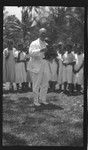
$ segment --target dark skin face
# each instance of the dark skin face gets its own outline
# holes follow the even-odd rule
[[[66,50],[62,49],[61,54],[64,55],[65,51]]]
[[[45,31],[43,34],[42,32],[39,36],[39,37],[41,41],[45,41],[46,35]]]
[[[82,50],[80,50],[76,53],[79,55],[82,54]]]
[[[21,45],[20,45],[18,47],[18,51],[19,49],[22,53],[23,50],[23,46]]]
[[[9,45],[8,47],[9,51],[12,51],[13,47],[13,45]]]
[[[72,49],[68,50],[68,53],[71,53],[72,50],[70,50]]]

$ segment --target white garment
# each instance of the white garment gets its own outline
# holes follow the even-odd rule
[[[57,79],[58,84],[62,84],[62,81],[63,77],[62,79],[63,69],[63,65],[62,60],[63,62],[62,55],[59,53],[58,52],[58,57],[57,57],[59,61],[59,73]]]
[[[64,66],[63,67],[63,82],[67,82],[68,84],[73,83],[73,66],[69,64],[70,65]],[[73,53],[68,53],[70,54],[67,53],[66,55],[66,52],[63,58],[64,61],[69,63],[75,60],[75,57]]]
[[[48,82],[50,77],[49,66],[47,61],[43,59],[44,57],[44,52],[41,53],[41,51],[40,53],[41,49],[46,48],[46,44],[45,40],[44,42],[42,41],[38,38],[37,40],[32,42],[29,48],[29,55],[31,56],[31,60],[30,58],[27,68],[28,71],[29,69],[33,85],[34,98],[34,102],[38,102],[38,98],[40,97],[40,99],[44,102],[46,101],[46,97],[48,88]]]
[[[62,76],[62,80],[63,84],[65,82],[67,82],[67,72],[66,67],[67,66],[63,65],[63,71]],[[64,62],[67,58],[67,50],[63,56],[62,57]]]
[[[30,70],[31,72],[38,73],[41,67],[41,63],[44,57],[44,52],[41,53],[40,50],[47,47],[45,46],[47,45],[45,41],[42,42],[39,38],[38,39],[34,41],[30,44],[29,51],[30,56],[31,56],[27,66],[27,70]]]
[[[83,67],[82,67],[79,72],[74,75],[74,83],[76,84],[77,83],[81,85],[83,85]],[[79,69],[82,64],[84,60],[84,54],[79,54],[81,55],[76,55],[77,59],[76,64],[74,67],[75,70],[78,70],[78,67]]]
[[[17,62],[15,66],[16,77],[16,81],[14,82],[19,83],[21,83],[26,82],[27,74],[25,69],[25,65],[24,62]],[[24,60],[26,55],[23,51],[20,55],[20,60]]]
[[[50,85],[48,85],[50,77],[49,72],[49,68],[48,64],[46,60],[44,60],[42,64],[42,67],[41,67],[39,72],[38,73],[30,72],[31,77],[33,85],[34,98],[34,102],[38,102],[38,97],[41,101],[42,102],[46,102],[46,98],[48,87]],[[40,89],[40,93],[39,91]]]
[[[53,58],[52,62],[49,62],[50,66],[51,74],[50,80],[53,81],[57,81],[57,64]]]

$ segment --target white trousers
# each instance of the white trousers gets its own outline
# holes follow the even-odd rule
[[[35,102],[38,102],[39,98],[41,102],[45,102],[46,100],[47,92],[49,84],[50,72],[48,64],[46,60],[43,60],[40,70],[38,73],[30,72],[33,85],[34,99]]]

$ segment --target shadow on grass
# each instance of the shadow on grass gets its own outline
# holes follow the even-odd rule
[[[14,135],[12,135],[8,133],[3,133],[3,141],[5,138],[5,140],[7,144],[5,145],[11,145],[9,146],[14,145],[25,145],[23,146],[27,145],[26,141],[17,137]]]
[[[48,110],[56,110],[54,109],[62,110],[63,108],[59,106],[53,104],[50,104],[46,105],[41,105],[37,107],[36,105],[35,107],[35,111],[39,111]]]

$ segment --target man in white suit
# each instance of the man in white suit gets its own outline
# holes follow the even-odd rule
[[[46,102],[46,98],[48,87],[48,83],[50,75],[49,70],[48,62],[44,59],[43,58],[45,57],[44,54],[46,50],[46,47],[47,43],[45,41],[46,34],[46,30],[45,28],[41,28],[39,31],[39,38],[31,43],[29,49],[29,51],[30,61],[29,61],[27,69],[31,72],[30,73],[32,80],[33,87],[34,97],[34,103],[36,106],[40,106],[41,104],[41,103],[45,104],[49,104]]]
[[[76,51],[77,52],[76,55],[77,59],[76,57],[76,63],[74,67],[75,75],[74,73],[74,77],[75,91],[76,89],[79,94],[81,91],[81,87],[83,90],[83,76],[84,62],[84,57],[83,48],[81,44]]]

